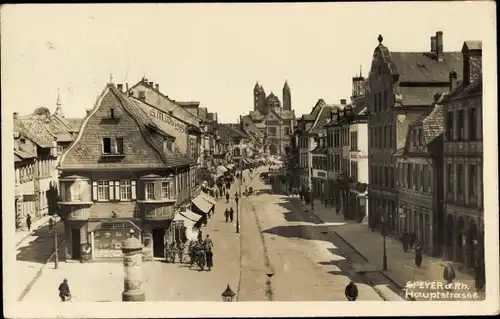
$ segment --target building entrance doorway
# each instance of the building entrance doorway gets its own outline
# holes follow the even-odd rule
[[[164,251],[165,249],[165,244],[164,239],[165,233],[165,229],[161,228],[155,228],[152,233],[153,237],[153,257],[163,258],[165,255]]]
[[[72,246],[71,244],[72,250],[72,259],[75,260],[80,260],[81,256],[81,247],[80,249],[81,244],[80,229],[73,229],[71,230],[71,234]]]

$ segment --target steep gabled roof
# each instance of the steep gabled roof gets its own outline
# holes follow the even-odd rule
[[[330,119],[331,115],[331,113],[334,109],[338,109],[338,107],[333,105],[324,105],[321,109],[317,117],[315,122],[309,131],[310,134],[315,134],[319,133],[319,131],[323,129]]]
[[[103,98],[110,93],[115,97],[125,113],[131,117],[134,122],[138,125],[139,129],[145,140],[162,161],[166,167],[173,167],[190,163],[191,161],[187,156],[175,150],[171,151],[164,148],[160,140],[153,137],[154,130],[161,130],[152,120],[149,116],[140,106],[135,100],[128,97],[124,94],[116,89],[113,84],[107,84],[103,91],[97,100],[93,109],[84,120],[81,128],[75,141],[70,147],[62,156],[60,163],[61,167],[64,167],[66,157],[79,143],[85,131],[85,127],[90,119],[99,109]],[[120,167],[124,164],[118,163],[112,163],[110,164],[106,164],[108,168]],[[149,166],[147,164],[143,166]],[[139,164],[135,166],[140,166]]]
[[[19,133],[27,138],[32,141],[39,146],[43,148],[49,148],[53,147],[56,140],[56,136],[50,132],[47,125],[39,119],[35,117],[31,116],[25,117],[19,117],[14,119],[14,131]]]
[[[458,72],[462,70],[463,62],[463,56],[461,52],[443,52],[443,61],[438,61],[435,56],[435,55],[429,52],[390,52],[389,55],[391,61],[396,67],[400,82],[422,82],[426,83],[437,82],[447,83],[449,80],[449,73],[453,68],[457,73],[459,79],[462,75]]]
[[[458,87],[448,94],[442,99],[441,103],[444,104],[448,103],[454,100],[463,99],[478,94],[482,94],[482,77],[480,77],[473,82],[468,84],[462,81],[458,86]]]

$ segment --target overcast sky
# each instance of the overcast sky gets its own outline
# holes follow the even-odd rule
[[[2,109],[28,114],[36,107],[45,106],[54,111],[58,88],[68,117],[83,117],[86,109],[93,107],[96,97],[108,82],[111,72],[115,83],[135,84],[145,75],[149,80],[159,84],[162,92],[177,100],[197,100],[211,112],[217,112],[222,122],[235,122],[238,116],[253,109],[253,87],[258,79],[268,94],[272,91],[280,97],[284,81],[288,80],[292,95],[292,105],[298,116],[309,111],[320,97],[328,103],[338,103],[341,98],[349,98],[351,91],[351,77],[360,71],[360,64],[366,76],[379,33],[383,35],[385,46],[394,51],[430,51],[430,38],[437,31],[443,31],[444,51],[459,51],[464,40],[492,40],[483,38],[492,34],[494,6],[477,3],[405,3],[229,4],[111,5],[21,5],[1,7],[2,36]]]

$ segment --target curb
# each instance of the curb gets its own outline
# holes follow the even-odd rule
[[[43,271],[51,259],[55,256],[55,252],[50,255],[50,256],[40,268],[37,272],[33,279],[31,280],[22,292],[20,296],[18,297],[17,301],[22,301],[31,290],[32,289],[34,285],[41,276]],[[57,253],[61,247],[65,244],[66,240],[62,240],[58,245],[57,250]]]
[[[17,241],[16,246],[16,248],[23,243],[24,240],[30,236],[31,236],[38,230],[49,223],[48,219],[47,221],[39,225],[36,229],[34,228],[25,235],[21,240]]]

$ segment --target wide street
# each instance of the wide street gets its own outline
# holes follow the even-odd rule
[[[242,199],[240,203],[240,234],[236,233],[235,223],[225,223],[223,211],[227,205],[224,200],[219,199],[214,216],[203,230],[203,234],[210,234],[214,242],[214,268],[210,271],[201,271],[195,266],[169,264],[159,260],[143,263],[144,283],[147,301],[220,301],[222,292],[228,283],[237,294],[237,301],[345,301],[344,290],[350,279],[357,283],[359,290],[359,300],[384,300],[377,291],[363,281],[352,269],[343,255],[308,217],[308,213],[291,204],[286,196],[271,193],[271,185],[267,185],[257,176],[262,169],[251,174],[257,177],[250,179],[248,170],[244,173],[246,185],[254,188],[256,194]],[[57,285],[67,277],[75,301],[120,301],[123,288],[123,263],[69,263],[61,262],[58,269],[48,265],[22,301],[58,302]],[[33,273],[19,272],[26,282]],[[231,188],[231,196],[235,193],[237,186],[237,182]],[[229,204],[235,206],[234,199]]]

